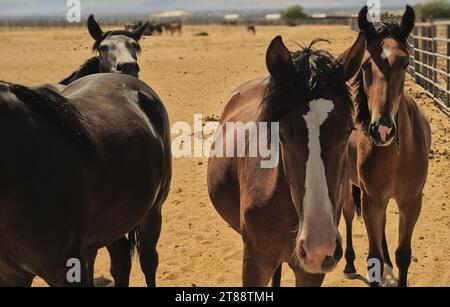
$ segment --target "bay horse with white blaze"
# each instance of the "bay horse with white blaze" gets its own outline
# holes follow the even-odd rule
[[[337,229],[349,183],[346,169],[348,141],[353,128],[351,99],[345,84],[359,70],[366,47],[366,36],[362,31],[353,47],[337,61],[324,51],[316,51],[310,47],[291,54],[279,36],[274,39],[268,48],[266,60],[271,77],[247,82],[236,90],[226,104],[220,122],[225,136],[228,123],[250,123],[279,122],[280,142],[275,144],[281,153],[280,162],[275,168],[261,168],[262,157],[211,157],[208,166],[208,189],[211,200],[219,214],[242,236],[244,243],[243,270],[243,286],[267,286],[274,275],[283,262],[287,262],[295,272],[297,286],[321,286],[326,273],[333,271],[342,256],[341,238]],[[225,148],[236,142],[236,134],[227,135],[221,144],[213,144],[212,149]],[[261,137],[270,139],[271,131]],[[247,136],[246,143],[250,142]]]
[[[428,171],[428,160],[431,147],[431,131],[429,123],[412,98],[404,92],[404,83],[410,57],[407,47],[407,39],[415,24],[415,14],[413,9],[408,6],[400,24],[386,22],[376,25],[367,20],[368,9],[366,5],[359,14],[359,26],[368,36],[368,46],[362,67],[351,86],[357,111],[357,130],[352,134],[349,150],[349,167],[350,178],[353,185],[353,197],[357,208],[361,205],[369,239],[369,250],[368,259],[377,259],[384,270],[382,282],[389,285],[407,286],[407,275],[411,260],[411,243],[413,231],[420,214],[422,203],[422,194]],[[396,261],[399,271],[399,282],[394,276],[385,233],[387,205],[391,199],[395,199],[399,209],[399,237]],[[347,262],[345,273],[351,277],[355,277],[356,271],[354,265],[355,255],[352,243],[352,221],[354,217],[355,207],[350,197],[343,208],[347,229],[347,249],[345,254]],[[373,279],[372,286],[378,286],[379,282]]]
[[[2,142],[0,159],[0,286],[30,286],[34,277],[39,276],[51,286],[74,286],[67,280],[68,260],[74,258],[79,259],[81,264],[81,283],[75,285],[91,286],[86,262],[89,254],[118,240],[138,225],[140,230],[141,254],[145,255],[145,260],[142,264],[148,285],[154,285],[158,258],[156,247],[161,228],[161,208],[169,190],[171,178],[171,153],[169,120],[163,104],[153,90],[140,80],[126,75],[112,74],[96,74],[79,79],[66,87],[60,86],[60,91],[54,91],[51,86],[35,88],[0,82],[0,138]]]
[[[132,31],[117,30],[104,32],[95,19],[93,15],[90,15],[87,22],[88,29],[91,36],[95,41],[93,48],[94,51],[98,52],[98,56],[94,56],[87,61],[76,71],[58,83],[67,85],[85,76],[97,73],[114,73],[127,74],[135,77],[139,76],[140,68],[137,61],[137,56],[141,49],[139,42],[149,25],[148,22],[144,24]]]

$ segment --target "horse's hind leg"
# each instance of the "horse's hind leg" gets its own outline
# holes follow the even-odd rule
[[[280,264],[280,265],[276,271],[272,278],[272,287],[277,288],[281,287],[282,269],[282,264]]]
[[[89,287],[93,287],[95,286],[94,279],[94,275],[95,261],[98,253],[98,249],[94,251],[89,253],[88,254],[86,258],[87,263],[88,279],[88,285]]]
[[[420,215],[422,204],[422,192],[417,197],[411,200],[402,202],[399,203],[399,213],[400,217],[399,226],[399,245],[396,254],[396,262],[399,269],[399,287],[407,287],[407,280],[408,270],[411,263],[411,256],[412,252],[411,247],[411,241],[414,228]]]
[[[141,268],[145,276],[147,287],[156,287],[156,274],[159,261],[157,249],[157,244],[160,236],[162,223],[161,208],[155,208],[147,214],[143,221],[139,226],[140,246],[140,262]]]
[[[111,267],[110,272],[114,279],[115,287],[129,287],[129,282],[132,264],[131,263],[131,247],[129,242],[126,237],[122,237],[107,247],[111,260]]]
[[[354,263],[356,257],[355,252],[353,246],[352,234],[352,230],[353,222],[355,214],[355,207],[360,206],[361,198],[360,200],[361,190],[356,186],[352,186],[352,197],[347,197],[347,198],[344,204],[343,212],[346,225],[346,249],[345,253],[346,265],[344,271],[345,276],[350,279],[354,279],[357,278],[357,273],[355,268]]]

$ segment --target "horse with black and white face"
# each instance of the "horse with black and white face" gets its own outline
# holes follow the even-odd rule
[[[93,57],[84,63],[81,68],[73,73],[68,77],[61,81],[60,84],[67,85],[87,75],[98,73],[117,73],[130,75],[138,78],[140,70],[138,63],[138,55],[141,50],[139,42],[147,28],[149,24],[147,23],[133,31],[116,30],[104,32],[92,14],[88,19],[88,29],[90,34],[95,41],[93,48],[94,51],[98,52],[98,56]]]

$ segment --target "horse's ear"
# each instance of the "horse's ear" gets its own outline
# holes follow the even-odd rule
[[[138,42],[142,37],[144,33],[147,29],[149,25],[149,22],[147,22],[139,28],[134,31],[133,34],[133,35]]]
[[[406,10],[402,18],[401,25],[401,29],[403,35],[406,40],[411,33],[414,27],[415,23],[415,14],[414,10],[411,6],[407,5]]]
[[[349,80],[360,70],[367,46],[367,36],[364,31],[360,31],[359,35],[356,41],[351,48],[346,51],[338,57],[337,62],[338,66],[343,70],[345,80]]]
[[[266,56],[266,64],[271,76],[277,79],[288,77],[292,74],[295,70],[291,53],[284,44],[281,36],[276,36],[278,37],[274,38],[269,47]]]
[[[360,30],[366,32],[366,34],[368,38],[369,39],[373,38],[376,34],[376,32],[375,28],[373,24],[368,18],[368,7],[366,4],[360,11],[358,17],[358,25]]]
[[[97,41],[100,40],[103,34],[103,32],[101,28],[95,19],[93,15],[90,15],[87,23],[89,32],[93,39]]]

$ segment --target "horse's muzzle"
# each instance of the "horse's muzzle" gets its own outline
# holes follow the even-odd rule
[[[140,68],[137,62],[128,62],[124,63],[118,63],[116,69],[116,71],[120,73],[125,74],[138,78],[140,70]]]
[[[388,146],[393,142],[397,132],[397,127],[394,121],[381,118],[379,121],[370,124],[369,131],[370,136],[376,146],[381,146],[379,147]]]

